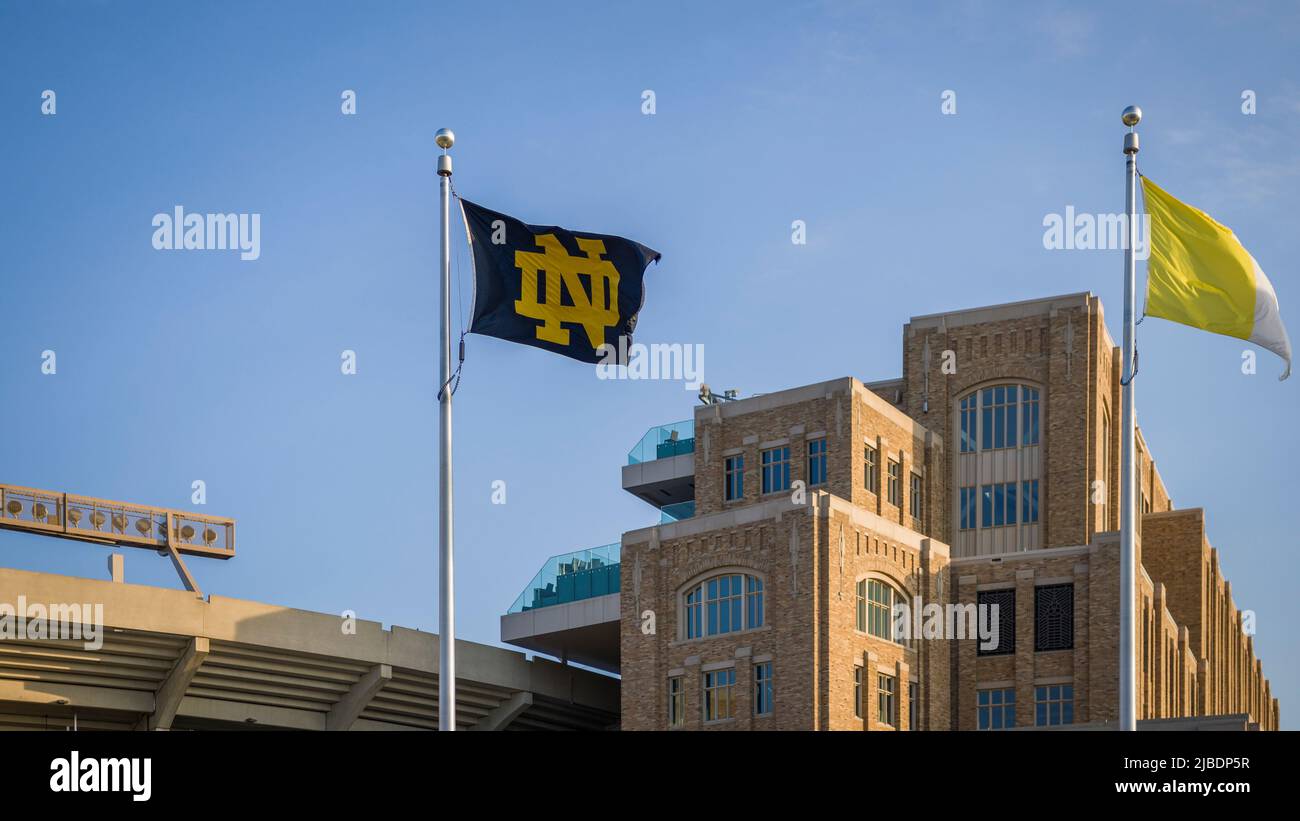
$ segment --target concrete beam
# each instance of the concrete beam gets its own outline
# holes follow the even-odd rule
[[[148,719],[148,730],[169,730],[172,722],[193,678],[210,652],[210,643],[208,638],[200,636],[192,637],[187,648],[156,692],[154,709]]]
[[[533,702],[533,696],[531,692],[517,692],[481,719],[471,729],[475,731],[490,731],[503,730],[516,718],[531,706]]]
[[[0,704],[7,702],[53,706],[66,706],[70,708],[113,710],[139,714],[149,712],[154,700],[148,692],[43,681],[31,681],[0,679]]]
[[[182,701],[177,714],[185,718],[233,724],[245,729],[249,726],[297,730],[321,731],[325,729],[325,713],[301,709],[188,696]]]
[[[336,703],[327,716],[326,723],[326,730],[347,730],[351,728],[374,697],[393,677],[392,666],[387,664],[380,664],[373,667],[353,685],[347,694]]]

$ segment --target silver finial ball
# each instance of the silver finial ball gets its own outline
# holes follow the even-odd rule
[[[455,139],[455,135],[450,129],[442,128],[437,131],[435,135],[435,141],[438,146],[444,150],[449,149],[453,146]]]
[[[1128,106],[1123,111],[1121,117],[1123,124],[1129,127],[1134,127],[1139,123],[1142,117],[1142,110],[1137,106]]]

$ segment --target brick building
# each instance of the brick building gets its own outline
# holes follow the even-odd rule
[[[624,470],[624,488],[665,510],[663,524],[623,534],[611,591],[552,610],[539,607],[552,581],[532,589],[533,602],[502,619],[504,640],[621,671],[623,729],[973,729],[1098,724],[1117,719],[1120,352],[1106,330],[1100,301],[1087,293],[918,317],[905,325],[902,378],[868,384],[845,378],[745,399],[696,406],[693,420],[651,431]],[[1175,508],[1139,430],[1138,662],[1140,719],[1244,715],[1247,725],[1276,730],[1280,712],[1205,531],[1204,510]],[[967,605],[997,606],[996,647],[975,637],[894,639],[891,614],[899,602],[958,614],[979,612]],[[560,566],[560,588],[601,569],[576,558]]]

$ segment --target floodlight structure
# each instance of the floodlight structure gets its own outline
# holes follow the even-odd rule
[[[182,559],[182,554],[228,560],[235,556],[235,520],[228,518],[11,485],[0,484],[0,528],[116,546],[146,548],[170,557],[185,588],[202,598],[202,592]]]

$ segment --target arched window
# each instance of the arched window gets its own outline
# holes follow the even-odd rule
[[[1029,384],[1005,383],[981,386],[957,398],[955,435],[959,445],[954,475],[956,491],[952,500],[955,537],[954,556],[969,556],[1030,549],[1039,545],[1042,444],[1043,429],[1041,389]]]
[[[857,581],[857,601],[856,624],[857,629],[877,638],[904,644],[903,640],[895,639],[893,633],[893,609],[896,604],[906,604],[907,597],[885,581],[873,578],[867,578]]]
[[[683,591],[682,600],[686,640],[758,628],[764,624],[764,579],[754,575],[739,573],[724,573],[707,578]]]

